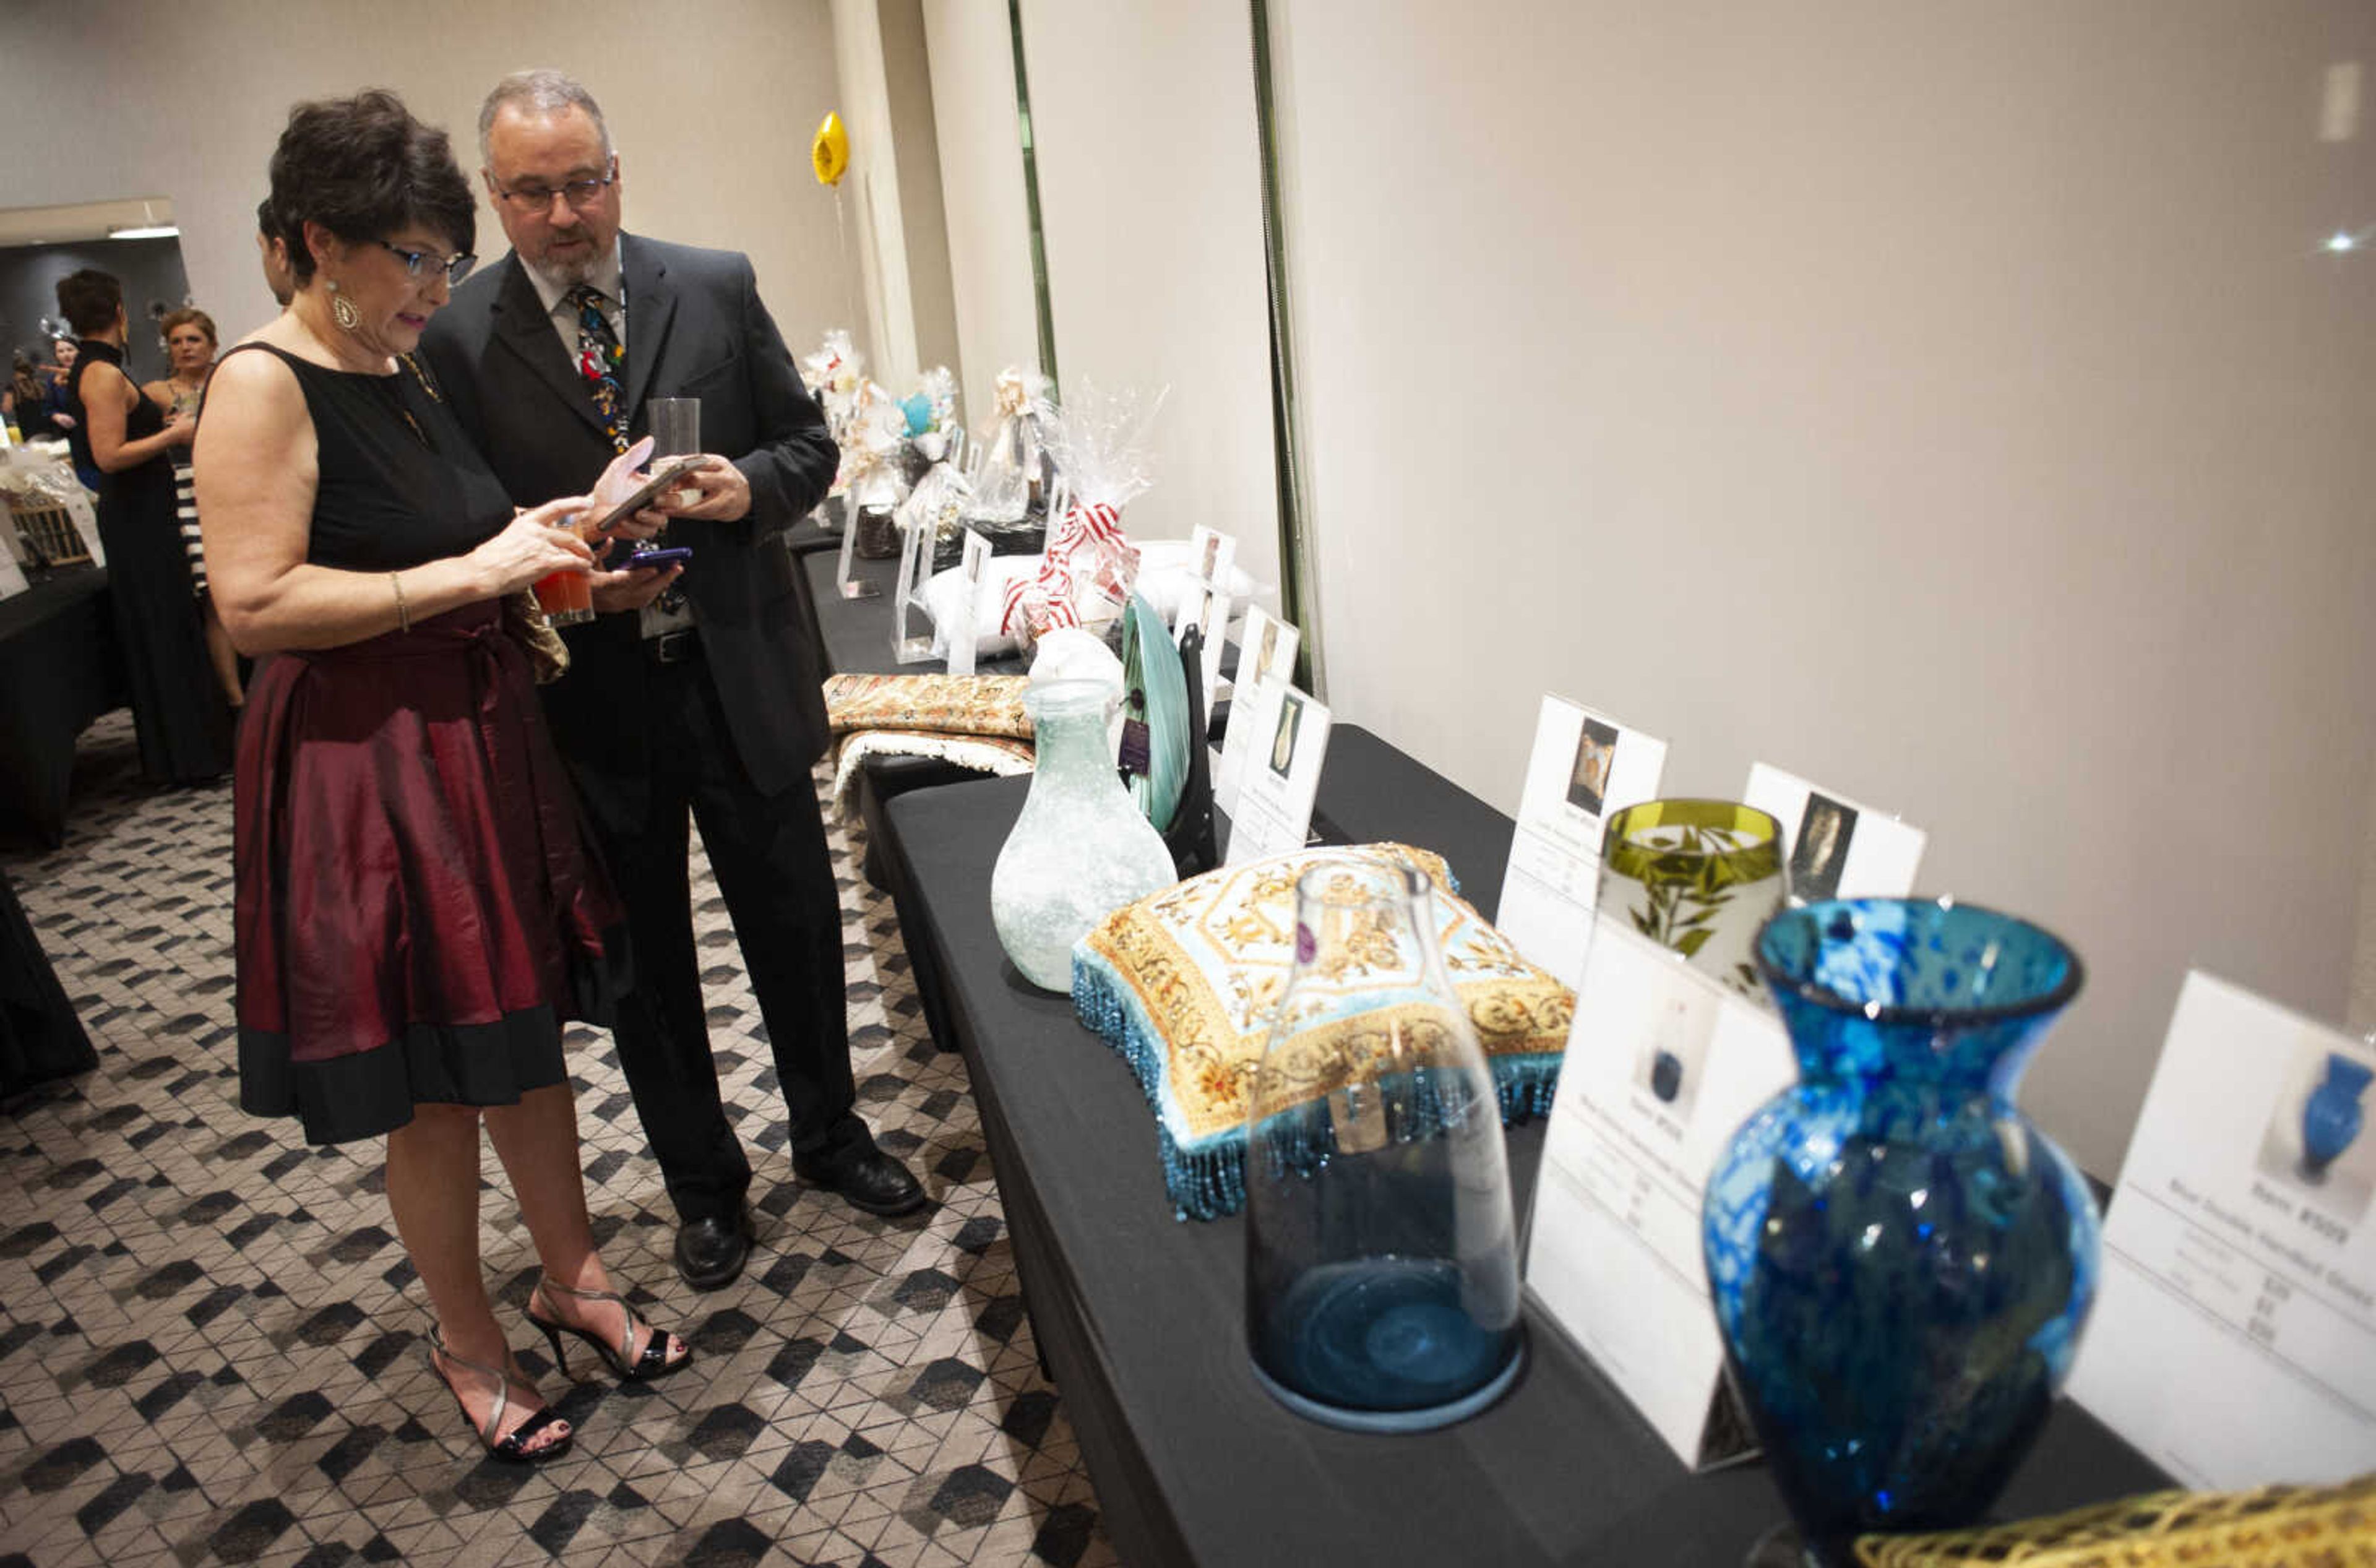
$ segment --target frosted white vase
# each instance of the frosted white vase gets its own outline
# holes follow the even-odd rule
[[[1174,865],[1160,836],[1135,806],[1117,774],[1107,739],[1109,688],[1103,682],[1084,680],[1034,683],[1024,699],[1033,724],[1037,761],[1030,793],[992,873],[991,898],[993,924],[1003,947],[1022,975],[1034,985],[1059,993],[1072,990],[1072,948],[1106,914],[1175,884]]]

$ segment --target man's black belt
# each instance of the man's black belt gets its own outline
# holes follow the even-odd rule
[[[647,660],[655,664],[669,665],[683,662],[698,658],[701,652],[698,627],[685,626],[646,638],[642,644]]]

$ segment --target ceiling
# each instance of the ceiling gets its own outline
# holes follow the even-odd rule
[[[169,224],[173,221],[172,201],[163,197],[148,197],[41,208],[0,208],[0,247],[66,243],[106,238],[113,228],[148,223]]]

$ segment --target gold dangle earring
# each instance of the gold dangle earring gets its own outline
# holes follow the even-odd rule
[[[326,288],[330,296],[330,311],[339,327],[351,332],[359,327],[362,314],[352,301],[339,292],[336,279],[326,279]]]

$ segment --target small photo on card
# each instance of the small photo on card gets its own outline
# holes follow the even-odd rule
[[[2376,1075],[2376,1068],[2354,1055],[2330,1050],[2323,1040],[2310,1039],[2298,1046],[2268,1118],[2255,1164],[2260,1175],[2280,1183],[2346,1222],[2355,1224],[2364,1216],[2376,1191],[2376,1133],[2366,1129],[2362,1097]]]
[[[1619,736],[1617,727],[1589,717],[1585,718],[1571,766],[1565,799],[1567,806],[1581,816],[1596,821],[1601,818]]]
[[[1269,766],[1272,772],[1284,780],[1292,774],[1304,706],[1304,698],[1290,691],[1282,695],[1277,720],[1270,748]]]
[[[1633,1076],[1634,1084],[1658,1102],[1666,1117],[1672,1117],[1677,1136],[1693,1114],[1717,1014],[1716,1008],[1692,1007],[1684,998],[1665,998],[1639,1042]]]
[[[1812,790],[1799,822],[1788,863],[1789,886],[1793,894],[1807,902],[1826,901],[1835,897],[1859,816],[1856,809]]]

